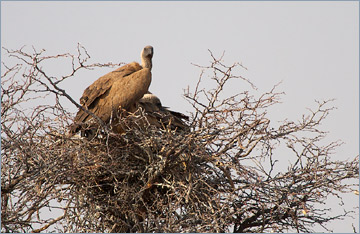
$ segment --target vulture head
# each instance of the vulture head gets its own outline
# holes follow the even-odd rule
[[[145,94],[144,95],[139,101],[141,103],[150,103],[154,105],[160,109],[162,109],[163,108],[160,100],[157,96],[149,92]]]
[[[152,60],[151,62],[153,55],[154,51],[152,46],[145,46],[141,53],[141,59],[142,67],[145,68],[149,68],[151,71],[152,65]]]

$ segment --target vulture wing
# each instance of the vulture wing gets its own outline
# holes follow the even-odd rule
[[[101,97],[104,93],[110,89],[114,82],[139,70],[143,68],[137,63],[135,62],[128,64],[121,67],[101,77],[97,80],[94,83],[84,90],[84,92],[81,98],[80,99],[80,104],[88,109],[91,105],[96,99]]]

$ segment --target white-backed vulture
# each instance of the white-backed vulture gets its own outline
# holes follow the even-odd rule
[[[152,75],[151,75],[153,51],[153,46],[146,46],[141,53],[141,66],[138,62],[133,62],[123,66],[101,77],[88,87],[85,90],[80,100],[82,107],[91,112],[101,119],[105,123],[109,123],[111,119],[117,117],[121,110],[131,111],[135,108],[136,104],[143,96],[147,92],[151,82]],[[88,113],[80,109],[75,117],[74,122],[70,127],[70,134],[74,134],[80,130],[87,128],[91,128],[98,125],[98,122]]]
[[[159,127],[167,126],[170,125],[171,129],[178,130],[188,130],[188,125],[183,121],[189,119],[189,117],[181,113],[169,110],[167,107],[163,107],[159,98],[152,93],[148,92],[138,101],[138,108],[142,108],[145,113],[147,121],[152,125]]]

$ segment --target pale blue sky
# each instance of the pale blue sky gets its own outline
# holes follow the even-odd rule
[[[139,61],[139,55],[142,48],[150,43],[156,51],[153,60],[153,80],[150,88],[162,101],[163,105],[182,112],[191,111],[191,106],[181,97],[183,89],[196,83],[200,70],[190,63],[208,65],[210,60],[208,49],[218,56],[225,50],[224,62],[230,65],[234,62],[240,62],[249,69],[241,74],[249,79],[259,88],[259,92],[269,90],[274,84],[283,81],[278,90],[287,92],[282,102],[271,115],[274,122],[287,118],[295,120],[300,119],[307,107],[314,107],[314,101],[335,98],[338,109],[332,113],[324,123],[322,128],[330,131],[329,140],[342,139],[346,143],[337,152],[337,159],[348,158],[358,155],[359,145],[359,2],[299,2],[233,2],[159,2],[102,2],[98,1],[84,2],[18,2],[2,1],[1,6],[1,45],[12,50],[27,45],[40,49],[44,48],[51,54],[67,52],[76,53],[77,42],[86,47],[92,58],[91,62],[126,62]],[[99,69],[85,73],[80,73],[64,87],[77,101],[86,87],[109,70]],[[351,232],[351,222],[355,224],[358,230],[358,220],[347,220],[346,225],[333,225],[336,232]],[[231,87],[232,92],[240,92],[251,87]],[[358,197],[350,196],[350,205],[358,205]],[[75,107],[69,105],[69,109],[76,111]]]

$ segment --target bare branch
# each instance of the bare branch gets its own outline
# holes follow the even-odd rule
[[[323,230],[330,231],[327,224],[331,221],[344,219],[358,214],[357,207],[338,214],[325,205],[330,196],[340,203],[344,203],[343,193],[358,194],[359,161],[357,156],[350,160],[336,161],[332,156],[338,147],[343,144],[341,140],[324,144],[327,132],[318,127],[335,108],[331,100],[317,101],[317,107],[309,110],[297,121],[284,119],[276,128],[267,113],[269,107],[279,104],[284,93],[278,91],[279,83],[258,96],[255,85],[241,74],[247,69],[237,62],[229,66],[224,63],[224,53],[218,58],[210,51],[211,62],[209,66],[198,66],[201,70],[198,82],[193,89],[187,88],[184,95],[193,109],[189,131],[178,131],[163,123],[160,127],[149,124],[144,111],[138,111],[121,118],[121,123],[128,128],[124,134],[114,134],[107,123],[103,123],[95,137],[91,139],[67,135],[67,128],[73,121],[73,114],[65,109],[62,100],[68,100],[78,108],[82,108],[61,85],[64,80],[74,79],[80,70],[116,66],[121,64],[103,63],[91,63],[90,53],[79,43],[75,55],[68,53],[47,56],[45,50],[28,49],[24,47],[17,50],[4,49],[8,56],[3,62],[1,105],[2,130],[1,141],[2,165],[1,170],[2,232],[225,232],[309,232]],[[46,62],[64,60],[71,69],[55,76],[47,69]],[[240,88],[236,93],[229,93],[227,88],[230,84]],[[287,167],[278,162],[285,159],[288,163]],[[37,104],[46,97],[47,103]],[[11,66],[5,60],[15,61]]]

